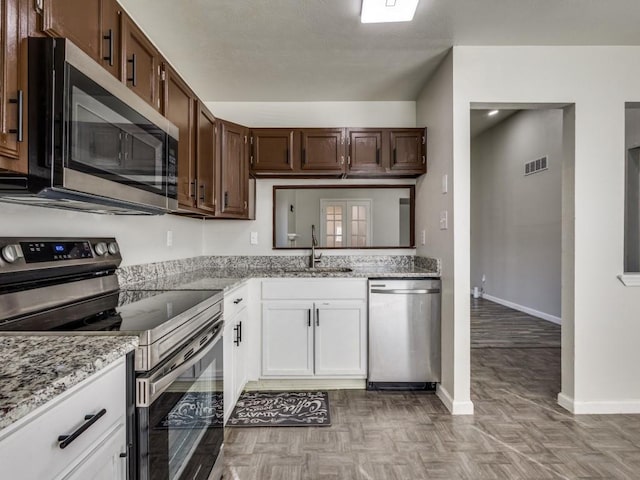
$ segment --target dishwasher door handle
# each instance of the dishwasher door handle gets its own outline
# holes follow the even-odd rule
[[[387,289],[383,290],[377,289],[371,289],[369,293],[386,294],[433,294],[440,293],[440,289],[436,288],[431,288],[429,289]]]

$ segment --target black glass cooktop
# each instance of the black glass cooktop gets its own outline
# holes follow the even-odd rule
[[[220,290],[185,290],[181,291],[169,290],[146,291],[132,290],[123,290],[114,293],[30,315],[19,319],[5,320],[0,323],[0,331],[27,332],[41,331],[62,332],[101,332],[110,331],[138,333],[153,329],[178,316],[219,294]]]

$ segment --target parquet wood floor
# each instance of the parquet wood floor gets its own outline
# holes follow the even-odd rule
[[[225,480],[417,480],[428,479],[467,480],[544,480],[548,479],[605,480],[640,480],[640,415],[574,416],[557,406],[556,396],[560,388],[560,349],[541,346],[537,348],[505,348],[475,348],[471,351],[472,393],[475,409],[475,416],[451,416],[435,395],[411,392],[372,392],[357,390],[330,391],[332,427],[262,428],[228,428],[225,447],[226,461]]]

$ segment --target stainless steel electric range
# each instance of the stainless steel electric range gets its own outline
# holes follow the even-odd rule
[[[122,260],[115,238],[0,238],[0,330],[3,334],[33,332],[41,334],[134,335],[139,336],[139,348],[127,357],[128,373],[127,386],[128,408],[129,478],[141,480],[204,480],[221,478],[223,458],[223,296],[220,290],[189,290],[179,286],[174,290],[120,289],[115,272]]]

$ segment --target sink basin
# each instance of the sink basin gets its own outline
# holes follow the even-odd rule
[[[305,267],[303,268],[286,269],[285,272],[290,273],[348,273],[354,271],[348,267]]]

